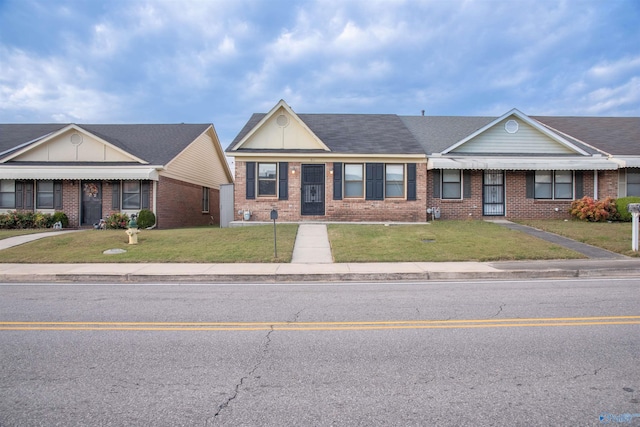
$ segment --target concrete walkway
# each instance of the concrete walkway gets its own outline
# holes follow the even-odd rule
[[[303,224],[299,225],[294,246],[291,263],[296,264],[304,263],[305,264],[318,264],[333,263],[333,260],[327,230],[326,224]]]
[[[514,230],[526,233],[535,237],[558,245],[582,254],[592,259],[627,259],[628,257],[607,250],[583,243],[564,237],[528,226],[517,224],[507,220],[496,220],[494,221],[489,221],[499,225]]]
[[[36,240],[48,237],[53,237],[62,234],[77,232],[84,230],[55,230],[57,231],[52,231],[40,233],[27,234],[8,238],[0,240],[0,250],[1,250],[16,246]]]

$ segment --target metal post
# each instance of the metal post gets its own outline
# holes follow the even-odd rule
[[[639,221],[640,213],[636,212],[632,212],[632,250],[637,252],[639,249]]]
[[[639,250],[639,246],[638,241],[639,237],[640,207],[640,203],[631,203],[627,205],[627,209],[632,215],[632,250],[636,252]]]
[[[272,209],[270,216],[273,221],[274,225],[274,258],[277,258],[277,244],[276,225],[276,220],[278,217],[278,213],[276,209]]]

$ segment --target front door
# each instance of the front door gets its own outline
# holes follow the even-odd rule
[[[324,215],[325,211],[324,190],[325,186],[324,177],[324,165],[302,165],[302,189],[301,193],[302,215]]]
[[[86,181],[82,183],[82,216],[81,225],[93,225],[98,223],[102,217],[102,205],[101,182],[88,182]]]
[[[483,188],[483,216],[505,216],[505,200],[504,177],[504,171],[484,171]]]

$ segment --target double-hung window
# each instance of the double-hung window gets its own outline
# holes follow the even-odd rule
[[[573,199],[573,171],[535,171],[535,199]]]
[[[37,190],[36,199],[36,209],[54,209],[54,181],[38,181],[36,186]]]
[[[404,197],[404,164],[386,164],[385,169],[385,197],[391,197],[389,198],[400,197]]]
[[[442,199],[461,199],[462,193],[461,189],[462,187],[462,175],[460,170],[450,170],[446,169],[442,171]]]
[[[16,200],[15,199],[15,180],[0,180],[0,208],[5,209],[14,209]]]
[[[258,196],[276,196],[277,182],[277,163],[258,163]]]
[[[123,181],[122,204],[122,209],[141,209],[141,192],[140,181]]]
[[[640,169],[628,169],[627,172],[627,196],[640,196]]]
[[[363,197],[364,193],[363,166],[363,164],[345,164],[344,171],[344,197]]]

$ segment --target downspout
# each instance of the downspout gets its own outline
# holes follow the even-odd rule
[[[598,170],[594,170],[594,194],[593,199],[596,200],[598,199]]]

